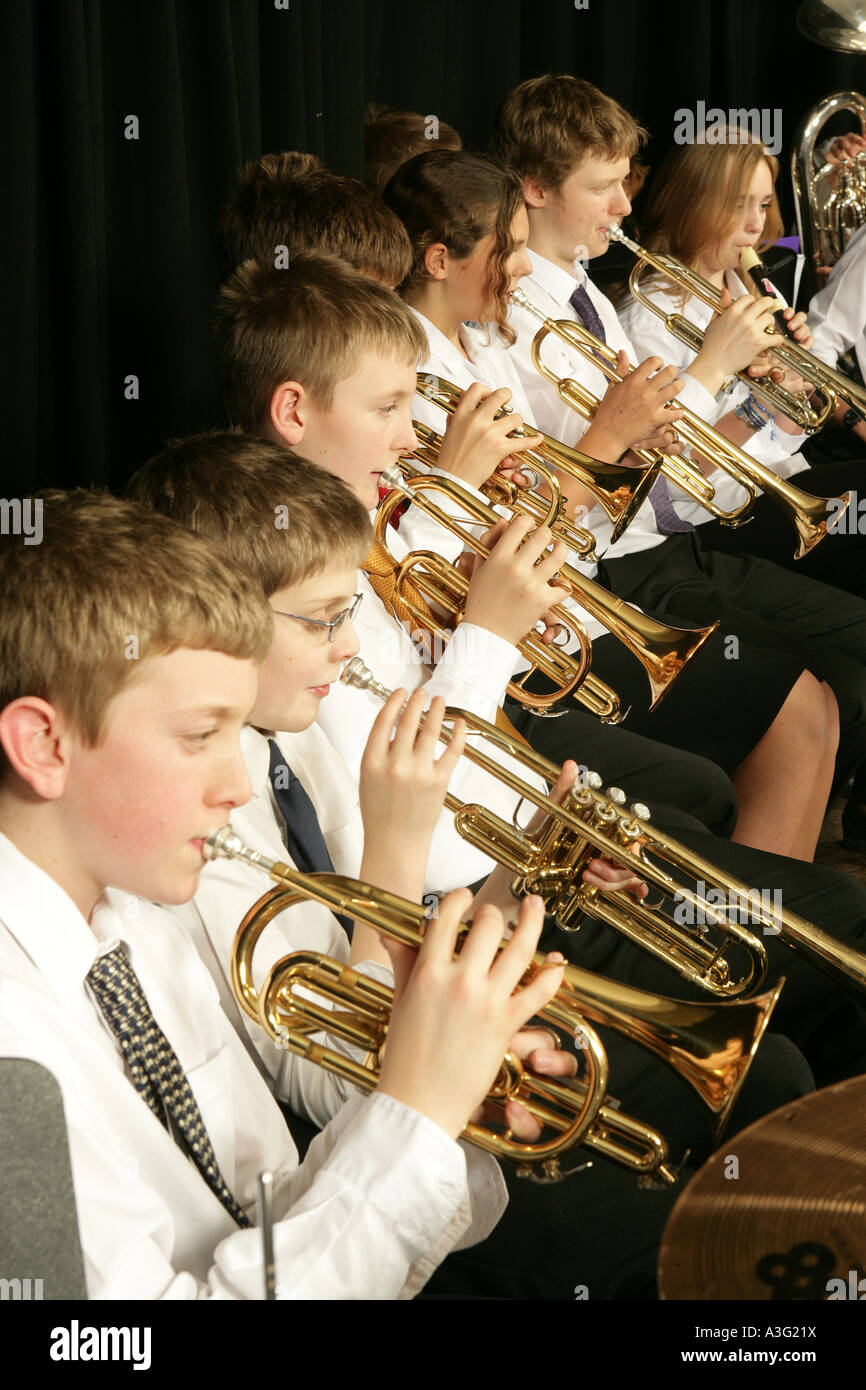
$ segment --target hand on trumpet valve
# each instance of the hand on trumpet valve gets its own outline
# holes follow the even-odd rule
[[[456,956],[459,929],[472,901],[469,890],[458,890],[444,897],[428,926],[419,952],[384,937],[395,971],[395,999],[380,1071],[379,1089],[427,1115],[455,1138],[491,1089],[511,1040],[555,995],[563,981],[563,956],[552,952],[541,967],[529,970],[543,924],[543,903],[535,896],[523,901],[513,936],[502,946],[504,926],[501,912],[489,905],[480,906]]]
[[[523,429],[523,418],[506,410],[512,393],[507,389],[492,390],[484,384],[475,382],[464,391],[453,413],[448,418],[437,462],[440,469],[478,489],[496,472],[520,486],[531,486],[532,476],[521,468],[520,454],[525,450],[535,448],[543,442],[541,434],[531,434],[515,438],[512,432]]]
[[[733,301],[728,290],[723,288],[720,301],[721,311],[711,319],[704,334],[703,344],[692,369],[698,364],[716,372],[724,379],[736,374],[760,358],[766,349],[768,335],[776,332],[773,310],[777,301],[767,295],[756,299],[750,294],[744,294]]]
[[[577,1058],[574,1052],[562,1049],[558,1036],[550,1029],[538,1026],[520,1030],[509,1042],[508,1051],[522,1061],[527,1070],[544,1077],[553,1078],[575,1076],[578,1069]],[[487,1100],[471,1118],[474,1123],[490,1125],[501,1119],[517,1140],[531,1143],[537,1141],[542,1132],[542,1127],[529,1111],[518,1101],[509,1100],[503,1105]]]
[[[608,891],[627,891],[640,900],[645,898],[649,891],[648,885],[626,868],[609,858],[600,856],[588,861],[582,873],[582,881],[588,885]],[[584,784],[576,762],[567,759],[550,794],[552,799],[561,805],[569,791]],[[539,812],[532,826],[537,829],[543,824],[544,812]],[[625,847],[634,853],[641,847],[638,841]]]
[[[498,523],[481,538],[481,544],[490,548],[490,555],[475,561],[464,613],[464,621],[478,624],[516,646],[555,602],[559,602],[568,592],[565,586],[557,586],[556,574],[567,558],[567,546],[561,542],[552,543],[553,537],[549,528],[537,525],[530,517],[519,515],[507,523]]]
[[[617,371],[624,379],[609,384],[599,403],[591,426],[594,453],[598,454],[599,436],[606,452],[608,440],[612,450],[611,460],[616,460],[639,440],[645,439],[659,429],[667,429],[683,416],[677,407],[671,408],[669,402],[683,389],[684,383],[673,366],[666,366],[660,357],[651,357],[632,370],[626,352],[617,353]]]

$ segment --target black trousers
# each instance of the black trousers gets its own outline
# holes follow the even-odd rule
[[[553,719],[536,717],[511,700],[505,700],[506,715],[535,749],[559,764],[570,758],[601,775],[605,786],[616,785],[623,787],[633,799],[644,801],[656,815],[662,815],[674,832],[679,824],[690,825],[697,821],[719,836],[731,835],[738,815],[736,793],[725,771],[708,759],[631,732],[623,726],[603,725],[596,717],[576,708],[569,708],[561,717]],[[643,678],[641,668],[634,663],[638,677]]]
[[[599,578],[609,589],[668,622],[700,624],[720,616],[722,635],[759,643],[767,650],[767,662],[773,662],[778,652],[799,658],[817,677],[828,682],[838,700],[841,728],[837,773],[840,779],[857,768],[866,758],[866,602],[829,585],[794,574],[755,556],[735,556],[704,550],[696,533],[672,535],[657,547],[599,563]]]
[[[800,560],[794,560],[794,529],[789,519],[770,497],[762,494],[758,499],[749,522],[738,528],[726,527],[716,520],[709,520],[698,527],[701,546],[706,550],[717,550],[729,554],[747,554],[759,556],[796,574],[836,586],[861,598],[866,598],[866,518],[862,534],[858,528],[857,500],[853,499],[839,526],[825,535],[825,539]],[[834,498],[850,492],[866,499],[866,459],[847,458],[842,460],[820,464],[794,476],[790,482],[807,493]]]

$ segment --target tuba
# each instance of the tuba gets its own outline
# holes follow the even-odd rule
[[[572,566],[562,565],[556,578],[575,600],[626,646],[645,668],[651,687],[651,709],[656,707],[681,671],[688,665],[718,625],[695,629],[672,627],[650,617],[587,578]],[[582,661],[544,643],[534,631],[518,647],[533,667],[509,685],[509,694],[536,712],[546,712],[573,691],[576,699],[605,722],[619,723],[624,717],[617,694],[590,672],[591,644],[571,613],[560,605],[554,609],[564,624],[575,626],[581,635]],[[418,472],[402,460],[381,474],[381,486],[391,489],[376,511],[375,528],[377,539],[387,547],[390,518],[406,495],[438,524],[455,534],[476,554],[488,555],[487,547],[467,527],[481,524],[487,529],[503,519],[489,504],[481,501],[454,478]],[[422,595],[459,621],[470,584],[449,561],[428,551],[418,551],[395,563],[398,585],[407,574]],[[537,669],[558,687],[552,694],[543,695],[525,690],[525,682]],[[465,514],[457,518],[433,500],[437,495],[460,506]],[[420,618],[409,598],[402,596],[407,608]]]
[[[856,159],[837,166],[825,162],[817,171],[814,166],[814,155],[824,126],[838,111],[850,111],[856,115],[860,134],[866,134],[866,98],[854,91],[843,91],[827,97],[807,114],[796,133],[791,160],[791,171],[798,230],[806,263],[814,283],[816,266],[832,266],[843,253],[852,232],[866,221],[866,153],[859,154]],[[834,176],[839,180],[835,189],[830,184]]]
[[[589,772],[559,805],[478,746],[467,746],[463,756],[548,816],[540,830],[526,831],[516,824],[517,807],[510,823],[483,806],[464,803],[448,792],[444,805],[455,814],[455,828],[467,841],[514,873],[513,894],[538,893],[561,929],[576,930],[584,913],[607,923],[693,983],[724,999],[751,993],[762,984],[767,972],[767,955],[762,940],[730,917],[742,913],[831,975],[859,999],[866,988],[866,956],[793,913],[768,903],[764,896],[649,824],[650,810],[638,801],[625,811],[626,793],[610,787],[606,797],[599,792],[602,780]],[[464,710],[450,709],[446,715],[464,719],[469,731],[551,785],[559,776],[560,768],[498,727]],[[607,857],[660,891],[661,902],[653,907],[623,892],[602,890],[583,883],[581,877],[588,860],[598,855]],[[376,681],[358,657],[348,662],[340,679],[385,701],[392,693]],[[692,891],[672,875],[678,871],[708,888],[706,896]],[[662,910],[666,899],[674,904],[672,916]]]
[[[500,1158],[516,1160],[525,1176],[538,1164],[537,1180],[547,1183],[568,1175],[560,1168],[560,1155],[580,1143],[635,1171],[646,1185],[668,1185],[676,1181],[662,1137],[605,1102],[609,1068],[603,1046],[586,1019],[609,1026],[661,1058],[691,1085],[716,1117],[716,1135],[720,1136],[777,1001],[781,985],[757,999],[721,1005],[691,1004],[623,986],[569,965],[561,989],[539,1016],[577,1040],[587,1068],[586,1077],[551,1080],[534,1076],[508,1053],[489,1098],[518,1099],[555,1137],[529,1145],[470,1122],[463,1136]],[[388,892],[333,873],[304,874],[246,847],[226,825],[205,840],[205,857],[238,857],[268,873],[278,886],[265,893],[243,918],[233,945],[232,981],[240,1006],[280,1046],[327,1068],[366,1091],[376,1088],[378,1055],[385,1041],[393,998],[390,988],[330,958],[307,952],[295,952],[275,964],[259,993],[252,980],[253,953],[261,932],[275,916],[300,900],[318,901],[416,949],[423,943],[426,909]],[[313,1039],[324,1031],[368,1052],[365,1066]],[[538,954],[530,971],[544,967],[544,957]],[[309,998],[310,991],[323,999],[321,1005]]]
[[[752,502],[759,488],[769,495],[794,524],[799,539],[794,558],[802,558],[826,536],[828,519],[840,516],[850,503],[850,493],[839,499],[822,498],[807,493],[781,478],[709,426],[695,412],[672,401],[672,407],[683,411],[682,418],[676,422],[676,433],[689,445],[745,488],[751,499],[733,513],[721,514],[714,504],[707,508],[722,520],[739,521]],[[553,333],[572,347],[614,383],[622,380],[616,369],[616,353],[582,326],[571,320],[555,321],[546,317],[520,289],[511,292],[511,298],[543,323],[532,344],[532,358],[537,369],[556,385],[561,398],[583,412],[575,397],[574,388],[584,389],[571,380],[557,378],[541,359],[540,350],[546,335]],[[662,470],[667,477],[702,506],[707,506],[705,499],[707,479],[697,465],[671,455],[665,455]],[[831,505],[834,500],[845,502],[841,509]],[[617,239],[629,241],[622,233]]]

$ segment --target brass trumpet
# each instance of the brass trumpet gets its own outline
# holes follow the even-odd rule
[[[468,745],[463,755],[520,797],[510,824],[483,805],[464,803],[448,792],[444,805],[455,814],[455,827],[465,840],[515,873],[511,891],[518,896],[532,892],[541,896],[560,928],[576,930],[584,913],[609,924],[691,982],[722,998],[733,998],[756,990],[767,973],[767,952],[759,937],[743,928],[710,900],[687,889],[654,861],[659,859],[707,887],[735,910],[746,910],[751,918],[859,997],[866,991],[866,956],[795,914],[766,903],[753,889],[649,824],[650,810],[638,801],[625,811],[626,793],[615,787],[600,795],[601,777],[590,772],[559,805],[481,748]],[[627,894],[597,889],[580,881],[588,860],[600,854],[657,888],[696,924],[692,929]],[[547,783],[554,784],[561,768],[486,720],[460,709],[449,709],[448,718],[463,718],[471,735],[475,733]],[[385,701],[390,694],[357,656],[345,667],[340,679]],[[523,801],[548,815],[541,829],[530,833],[517,825],[516,816]],[[734,949],[745,953],[745,962],[736,976],[724,954]],[[722,933],[715,942],[711,931]]]
[[[543,444],[536,449],[523,451],[519,457],[528,461],[551,489],[557,472],[575,479],[595,496],[612,523],[611,545],[621,536],[648,496],[662,465],[661,459],[647,459],[645,469],[604,463],[545,434],[532,425],[525,424],[523,429],[513,431],[514,438],[533,433],[543,433]],[[449,414],[453,414],[463,392],[449,380],[430,373],[417,373],[417,392]],[[492,501],[507,500],[495,493],[502,483],[495,475],[486,489]],[[578,545],[572,547],[581,558],[593,558],[594,536],[592,550],[583,551]],[[426,427],[413,420],[413,426],[419,437]],[[555,487],[560,497],[562,492],[557,481]],[[563,502],[557,517],[562,518]],[[584,535],[593,535],[579,528]]]
[[[526,464],[522,471],[533,472],[545,485],[547,496],[535,487],[523,487],[498,474],[494,474],[479,489],[492,505],[505,507],[514,514],[530,516],[538,526],[547,526],[552,531],[554,539],[563,541],[581,560],[596,560],[595,538],[592,532],[580,526],[567,515],[565,498],[556,472],[533,459],[531,470]],[[428,467],[436,467],[443,439],[441,435],[417,420],[413,420],[413,428],[419,444],[407,457],[416,460]]]
[[[768,401],[774,409],[796,421],[804,432],[813,433],[822,427],[833,414],[836,404],[836,393],[849,379],[831,369],[796,342],[768,328],[767,333],[774,340],[768,345],[779,360],[813,382],[821,403],[816,407],[805,397],[792,393],[769,377],[758,379],[751,378],[746,367],[736,374],[746,384],[753,394]],[[635,299],[662,320],[670,333],[697,354],[703,346],[704,333],[684,315],[665,313],[641,287],[641,278],[649,266],[718,313],[722,313],[721,292],[703,277],[673,256],[648,251],[623,233],[619,227],[613,226],[608,229],[609,238],[626,246],[638,259],[629,277],[629,287]]]
[[[582,575],[571,565],[562,565],[556,578],[569,589],[571,597],[620,640],[644,667],[650,683],[652,710],[656,707],[682,670],[688,665],[718,625],[688,630],[659,622]],[[421,473],[402,460],[383,472],[380,483],[391,490],[378,507],[375,522],[376,537],[387,547],[389,519],[405,495],[443,527],[454,534],[479,555],[488,555],[488,550],[463,523],[493,526],[503,518],[451,477]],[[570,694],[605,722],[619,723],[624,716],[616,692],[589,671],[592,645],[571,612],[559,605],[553,610],[565,625],[575,628],[581,641],[582,662],[543,642],[532,632],[519,648],[535,668],[560,687],[552,694],[542,696],[524,689],[532,669],[510,684],[508,691],[528,708],[544,712]],[[398,584],[407,573],[424,596],[460,620],[469,582],[445,558],[423,551],[410,553],[397,566]],[[431,500],[436,494],[459,504],[466,514],[459,519]]]
[[[684,441],[746,489],[751,499],[731,513],[722,513],[706,500],[707,479],[699,468],[683,459],[665,454],[662,470],[676,485],[722,520],[738,522],[751,505],[758,489],[763,490],[787,515],[796,529],[798,542],[795,558],[802,558],[825,537],[829,516],[840,516],[850,503],[850,493],[836,500],[810,494],[781,478],[710,427],[695,413],[673,401],[671,406],[684,412],[676,424],[676,432]],[[585,390],[572,380],[558,378],[541,360],[540,349],[546,336],[552,332],[566,342],[614,383],[622,380],[616,369],[616,353],[579,324],[570,320],[555,321],[546,317],[520,289],[512,291],[511,298],[541,321],[542,325],[533,342],[532,356],[535,367],[555,385],[561,398],[583,414],[578,393]],[[831,501],[844,502],[844,507],[830,511]]]
[[[746,500],[733,510],[726,511],[714,503],[715,488],[710,479],[698,470],[692,468],[677,455],[658,449],[648,449],[632,446],[630,451],[652,471],[653,481],[661,471],[727,526],[735,527],[743,523],[757,496],[757,489],[747,482],[739,480],[747,495]],[[556,386],[559,396],[586,421],[592,422],[600,401],[590,390],[574,378],[558,378],[543,362],[540,355],[540,346],[546,334],[539,331],[532,345],[532,361],[537,370]],[[571,325],[586,337],[582,340],[565,339],[610,379],[609,366],[616,358],[603,343],[576,324],[546,319],[521,290],[515,289],[510,294],[511,299],[543,322],[549,333]],[[596,349],[583,350],[589,344],[598,344],[598,360],[593,354]],[[612,535],[612,544],[619,537]]]
[[[546,1127],[559,1131],[553,1139],[528,1145],[471,1123],[464,1137],[499,1157],[541,1166],[540,1182],[563,1178],[559,1155],[581,1142],[659,1184],[675,1183],[664,1142],[655,1131],[603,1103],[609,1081],[605,1049],[586,1019],[611,1027],[661,1058],[689,1083],[716,1117],[720,1136],[766,1027],[782,986],[746,1003],[704,1005],[672,1000],[611,982],[569,965],[562,987],[539,1016],[578,1040],[587,1065],[585,1078],[550,1081],[533,1075],[508,1053],[490,1097],[518,1099]],[[265,893],[243,918],[232,951],[232,981],[240,1006],[281,1046],[331,1070],[366,1091],[376,1088],[378,1053],[385,1040],[393,996],[387,987],[332,959],[305,952],[294,953],[275,964],[259,994],[252,981],[252,962],[257,940],[272,918],[296,902],[309,898],[417,949],[424,939],[425,909],[384,890],[332,873],[303,874],[246,847],[227,825],[206,839],[205,857],[238,857],[268,873],[278,886]],[[369,1068],[313,1041],[311,1035],[325,1031],[373,1054]],[[323,995],[325,1007],[294,992],[294,986]],[[544,957],[538,954],[530,971],[543,967]]]

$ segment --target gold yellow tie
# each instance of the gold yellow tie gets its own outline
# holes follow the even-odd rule
[[[420,631],[429,642],[428,652],[434,650],[433,637],[438,628],[430,608],[420,590],[408,579],[402,581],[402,594],[398,594],[396,575],[397,562],[381,542],[375,540],[362,566],[375,592],[385,606],[398,620],[409,624],[413,632]],[[414,607],[415,612],[408,606],[406,600]]]

